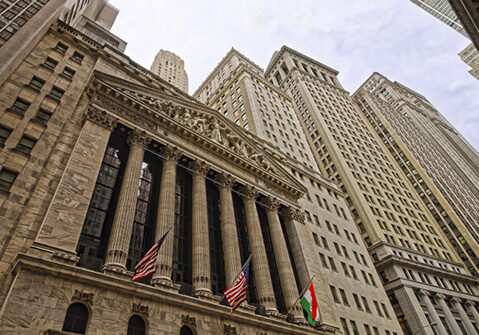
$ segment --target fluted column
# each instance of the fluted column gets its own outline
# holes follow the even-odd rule
[[[210,277],[210,263],[208,225],[207,203],[205,177],[209,169],[204,162],[196,160],[189,163],[189,167],[192,174],[192,278],[195,296],[212,296]]]
[[[162,163],[162,172],[160,190],[158,205],[157,220],[155,236],[157,242],[175,222],[176,179],[177,163],[181,156],[181,152],[176,148],[166,145],[160,149],[160,154],[163,158]],[[157,285],[172,286],[172,272],[173,252],[174,240],[173,236],[167,236],[158,252],[156,264],[157,269],[152,278],[152,283]],[[168,234],[174,236],[174,229]]]
[[[229,175],[223,174],[218,174],[215,179],[218,183],[218,186],[220,198],[220,208],[221,230],[225,269],[226,285],[231,285],[242,266],[241,261],[239,243],[235,218],[233,200],[231,191],[235,181],[235,179]]]
[[[478,326],[479,326],[479,313],[474,305],[474,303],[470,301],[466,301],[466,303],[465,304],[468,311],[468,312],[472,314],[475,321]]]
[[[261,228],[255,200],[259,194],[252,186],[244,186],[241,190],[243,197],[245,211],[246,217],[249,243],[250,249],[254,254],[252,262],[257,293],[259,303],[265,307],[267,313],[277,313],[276,305],[266,252]]]
[[[103,267],[103,271],[108,271],[126,273],[126,265],[135,212],[136,207],[141,170],[145,148],[147,147],[151,140],[144,132],[134,130],[129,132],[128,142],[130,149],[129,155],[124,174],[113,223],[108,246],[105,263]]]
[[[442,294],[436,294],[439,304],[441,308],[452,331],[455,335],[463,335],[461,330],[454,317],[451,311],[445,301],[446,297]]]
[[[466,328],[468,332],[468,334],[472,335],[476,335],[478,334],[473,325],[462,305],[459,299],[455,297],[453,297],[450,301],[460,314],[460,317]]]
[[[429,315],[436,324],[435,326],[438,331],[440,335],[448,335],[448,334],[438,314],[429,297],[429,293],[426,291],[422,289],[418,291],[420,299],[425,304]]]
[[[283,232],[278,212],[280,205],[279,200],[268,197],[263,199],[262,203],[266,210],[268,223],[276,264],[286,307],[294,316],[298,318],[302,316],[302,312],[298,305],[293,306],[297,300],[299,294],[291,262]]]

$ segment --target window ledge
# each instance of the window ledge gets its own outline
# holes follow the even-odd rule
[[[10,194],[10,192],[5,190],[0,189],[0,197],[4,197],[5,198],[9,196]]]
[[[62,73],[60,73],[59,76],[69,81],[72,81],[73,77],[70,77]]]
[[[39,65],[41,67],[51,72],[55,71],[53,70],[55,69],[48,66],[43,63]]]
[[[45,97],[55,101],[59,103],[61,99],[62,98],[58,98],[50,94],[47,94]]]
[[[17,148],[12,148],[11,151],[15,153],[25,157],[26,158],[30,158],[30,153],[28,153],[28,154],[24,152]]]
[[[32,118],[30,121],[33,123],[37,124],[41,126],[46,127],[47,125],[47,121],[43,121],[36,118]]]
[[[14,115],[20,119],[23,119],[24,118],[24,114],[21,113],[12,109],[8,108],[7,110],[6,108],[6,112],[7,112]]]
[[[82,64],[82,61],[76,59],[72,57],[70,57],[70,60],[80,65]]]
[[[40,89],[35,88],[29,85],[30,84],[25,84],[24,87],[32,90],[38,93],[40,93]]]

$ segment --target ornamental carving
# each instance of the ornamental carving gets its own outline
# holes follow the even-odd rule
[[[193,327],[191,328],[196,328],[196,318],[189,315],[184,315],[183,313],[182,318],[182,324],[185,325]]]
[[[210,169],[210,167],[203,161],[197,160],[193,160],[188,164],[188,168],[190,169],[192,173],[197,175],[201,175],[205,176],[208,172]]]
[[[235,335],[237,334],[236,327],[232,326],[233,325],[228,325],[224,324],[223,333],[225,335]]]
[[[255,199],[258,197],[259,193],[257,189],[252,186],[248,185],[243,185],[245,186],[241,186],[239,192],[243,197],[250,199]]]
[[[261,204],[271,210],[276,211],[278,210],[281,204],[278,199],[271,197],[263,197],[261,200]]]
[[[150,143],[152,139],[151,138],[146,132],[137,130],[133,130],[128,133],[128,137],[127,142],[130,145],[137,145],[145,149],[147,148]]]
[[[224,173],[219,173],[215,175],[215,181],[216,181],[222,186],[228,188],[232,188],[236,181],[236,179],[232,176],[228,174]]]
[[[288,208],[283,208],[280,212],[280,214],[285,220],[290,221],[297,221],[304,224],[305,220],[305,213],[297,209],[290,207],[286,207]]]
[[[72,300],[73,301],[85,302],[91,305],[93,304],[93,300],[94,294],[89,292],[83,291],[75,290]]]
[[[103,111],[90,107],[87,111],[87,112],[85,116],[85,120],[88,120],[93,122],[108,130],[113,131],[117,124],[118,123],[118,119],[107,113]]]
[[[144,314],[142,315],[148,316],[149,311],[149,307],[144,305],[133,303],[132,306],[132,311],[133,313]]]
[[[182,156],[182,152],[177,148],[169,145],[165,145],[164,147],[160,148],[160,155],[165,159],[175,161],[177,162],[181,157]]]

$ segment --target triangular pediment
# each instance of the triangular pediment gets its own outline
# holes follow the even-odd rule
[[[230,160],[232,164],[238,163],[243,166],[253,166],[255,170],[261,170],[266,175],[287,184],[299,197],[306,189],[278,163],[277,159],[268,154],[262,146],[251,139],[243,128],[238,126],[218,112],[199,102],[193,98],[187,99],[177,95],[172,95],[167,91],[162,91],[116,77],[102,73],[96,73],[94,80],[94,86],[103,86],[101,91],[106,92],[117,100],[124,102],[128,100],[152,120],[164,119],[159,124],[164,126],[168,124],[168,131],[176,129],[184,134],[188,131],[197,138],[201,137],[203,141],[194,140],[195,142],[211,147],[215,153],[220,149],[229,153],[228,157],[236,158]]]

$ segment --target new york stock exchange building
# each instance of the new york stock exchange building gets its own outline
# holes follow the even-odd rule
[[[341,334],[340,327],[349,322],[355,335],[360,322],[375,333],[397,335],[400,329],[376,271],[347,208],[344,195],[335,184],[320,175],[294,168],[266,142],[142,67],[123,54],[126,44],[89,16],[105,21],[105,15],[93,15],[89,8],[101,2],[104,7],[93,7],[98,13],[110,10],[105,1],[81,2],[82,6],[63,13],[59,9],[60,0],[35,1],[38,13],[32,13],[21,29],[11,35],[0,34],[0,59],[6,60],[0,67],[0,326],[0,334],[121,334],[136,335],[177,334],[242,334],[261,335],[284,334]],[[245,301],[233,314],[222,293],[234,283],[251,254],[251,260]],[[314,278],[320,315],[314,326],[309,325],[299,301],[300,293]],[[165,236],[154,260],[155,273],[136,282],[132,281],[136,266],[155,243]],[[346,295],[354,297],[358,309],[353,310]],[[337,270],[336,263],[342,262],[344,274]],[[355,268],[362,273],[364,283],[356,275]],[[377,307],[373,314],[368,303]],[[336,214],[327,205],[333,203]]]

